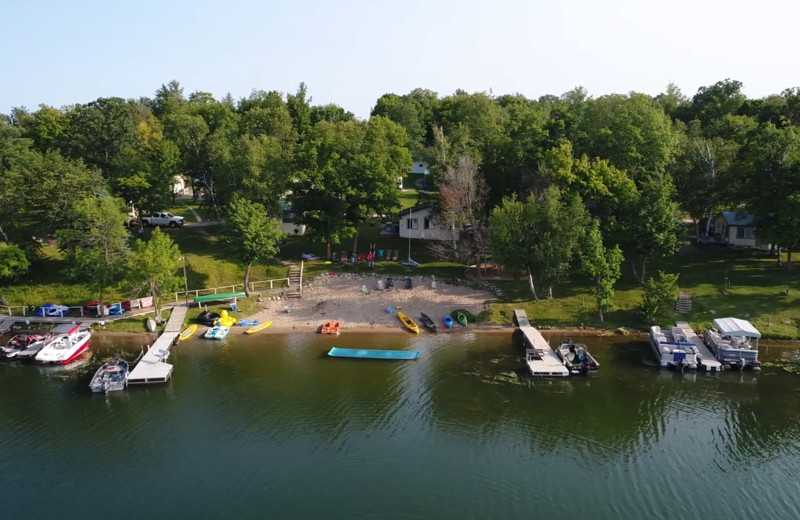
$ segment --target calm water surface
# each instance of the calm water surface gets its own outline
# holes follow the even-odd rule
[[[221,343],[194,338],[173,349],[174,379],[166,385],[133,388],[114,395],[93,395],[87,386],[92,365],[67,371],[20,364],[0,364],[0,473],[6,481],[0,504],[3,518],[264,518],[401,518],[514,519],[518,518],[663,519],[800,518],[800,377],[769,367],[763,373],[681,374],[656,369],[646,342],[621,338],[583,338],[603,366],[597,376],[550,382],[531,381],[523,372],[521,350],[513,345],[510,333],[463,333],[433,336],[344,334],[340,338],[233,334]],[[416,363],[330,359],[325,354],[332,345],[347,347],[420,348],[424,353]],[[93,340],[95,358],[139,350],[136,341],[106,337]],[[762,360],[799,355],[794,347],[762,347]]]

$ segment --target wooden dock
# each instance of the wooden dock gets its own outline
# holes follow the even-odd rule
[[[561,360],[552,349],[540,332],[531,325],[524,310],[514,310],[514,321],[519,330],[523,333],[524,339],[526,359],[526,363],[532,375],[536,376],[555,377],[569,377],[569,371]]]
[[[164,383],[170,379],[173,368],[172,364],[166,363],[171,348],[180,334],[182,324],[188,309],[186,306],[174,306],[172,310],[170,317],[161,336],[153,343],[133,370],[128,375],[128,384],[141,384]]]
[[[698,336],[691,327],[688,322],[676,322],[676,327],[682,330],[685,336],[687,341],[693,344],[697,350],[698,365],[705,370],[711,372],[719,372],[723,369],[722,365],[715,357],[702,340]]]
[[[7,318],[5,319],[0,319],[0,335],[5,334],[11,330],[12,326],[16,323],[16,319],[12,318]]]

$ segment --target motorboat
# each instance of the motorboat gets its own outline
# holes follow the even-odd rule
[[[658,326],[651,326],[649,336],[649,341],[660,367],[664,368],[672,366],[681,370],[688,368],[693,370],[697,368],[698,358],[697,359],[698,350],[696,346],[688,340],[684,331],[677,326],[670,329],[663,330]]]
[[[577,343],[573,343],[571,339],[565,338],[561,343],[556,351],[557,354],[571,374],[575,375],[580,374],[587,374],[590,372],[598,370],[600,365],[589,352],[585,344]]]
[[[55,364],[64,365],[76,360],[80,355],[88,349],[89,341],[91,337],[91,333],[89,329],[82,329],[77,325],[65,324],[55,327],[51,332],[53,338],[36,354],[35,359],[38,364]]]
[[[436,324],[426,313],[420,313],[420,317],[422,324],[432,332],[436,333],[438,329]]]
[[[89,386],[93,392],[105,392],[123,390],[127,383],[127,379],[129,371],[129,363],[121,357],[117,357],[107,362],[100,367],[95,374],[92,379]]]
[[[761,363],[758,359],[758,340],[762,335],[749,321],[731,317],[719,318],[713,320],[713,328],[705,332],[705,342],[718,361],[728,368],[736,368],[741,369],[749,367],[756,371],[761,370]]]
[[[30,346],[38,342],[41,343],[45,338],[45,336],[37,334],[18,334],[11,338],[4,347],[0,348],[0,359],[13,360],[18,359],[17,355],[21,352],[25,350]]]
[[[219,340],[224,339],[228,335],[230,331],[230,327],[222,326],[214,326],[207,331],[203,336],[207,339],[214,339]]]

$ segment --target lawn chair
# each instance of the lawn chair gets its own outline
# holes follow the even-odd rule
[[[382,291],[385,289],[385,283],[383,279],[381,279],[377,281],[377,290]]]
[[[371,294],[371,291],[367,289],[366,285],[362,285],[361,288],[361,292],[364,294]]]
[[[239,312],[239,309],[237,303],[233,302],[231,302],[230,307],[231,311],[235,312]]]
[[[286,314],[291,313],[295,306],[295,304],[294,302],[290,304],[285,306],[283,310],[283,312],[288,313]]]
[[[392,259],[393,261],[397,261],[399,257],[399,250],[395,249],[394,251],[393,249]]]
[[[378,250],[377,251],[377,255],[376,259],[379,260],[384,260],[385,258],[385,250],[381,249],[380,249]]]
[[[333,252],[331,256],[331,260],[334,262],[338,262],[340,257],[338,252]]]

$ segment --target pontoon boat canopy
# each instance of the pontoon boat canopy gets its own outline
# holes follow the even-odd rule
[[[749,321],[730,317],[726,318],[719,318],[713,320],[714,327],[723,335],[739,337],[761,338],[761,334]]]

